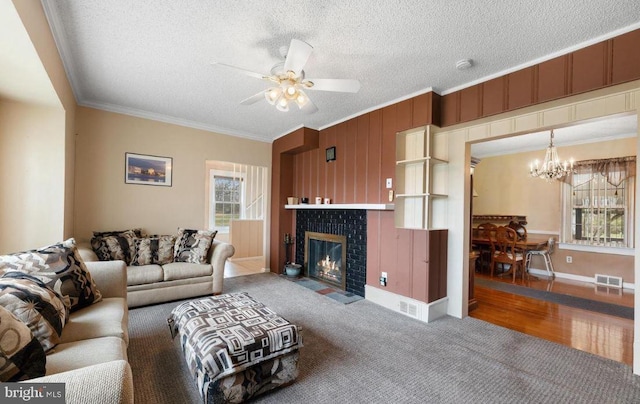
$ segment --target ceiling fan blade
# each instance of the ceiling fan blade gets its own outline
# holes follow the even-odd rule
[[[349,79],[308,79],[303,83],[308,90],[329,91],[342,92],[357,93],[361,86],[359,80]],[[308,82],[314,85],[309,86]]]
[[[313,49],[312,46],[302,41],[296,39],[292,39],[289,48],[287,55],[285,59],[284,70],[285,72],[289,71],[293,71],[298,76],[299,76],[311,53]]]
[[[316,112],[319,110],[318,109],[314,103],[309,99],[308,99],[306,103],[301,109],[301,111],[307,114],[311,114]]]
[[[225,68],[234,70],[242,73],[251,77],[257,78],[260,79],[268,79],[269,76],[255,72],[247,70],[234,66],[222,63],[217,62],[213,62],[212,65],[216,66],[220,66]]]
[[[240,102],[241,105],[250,105],[255,103],[263,99],[264,99],[264,91],[262,91],[258,93],[245,99]]]

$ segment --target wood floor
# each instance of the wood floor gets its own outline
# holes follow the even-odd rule
[[[479,319],[504,327],[568,346],[620,362],[631,366],[633,359],[633,321],[617,317],[565,306],[499,291],[479,286],[475,286],[475,296],[478,301],[478,308],[469,313],[471,317]],[[592,284],[558,279],[551,281],[543,277],[525,282],[519,280],[515,283],[534,288],[617,304],[633,308],[634,295],[633,291],[602,288],[598,289]],[[477,277],[490,277],[477,274]],[[494,276],[493,280],[502,280]],[[504,279],[506,283],[512,279]]]
[[[258,258],[245,259],[241,259],[233,260],[235,259],[227,260],[225,266],[224,277],[227,278],[264,272],[264,267],[265,265],[263,257],[256,257]]]

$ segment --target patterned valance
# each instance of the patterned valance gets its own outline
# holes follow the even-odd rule
[[[606,178],[607,182],[616,187],[620,185],[625,179],[635,176],[636,172],[636,156],[623,157],[604,159],[587,160],[579,161],[574,163],[574,172],[570,175],[564,178],[564,181],[575,186],[578,186],[591,180],[595,174],[601,174]],[[572,182],[575,175],[583,175],[584,181],[579,184]]]

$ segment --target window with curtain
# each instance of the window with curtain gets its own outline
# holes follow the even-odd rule
[[[579,161],[574,164],[575,172],[564,179],[566,183],[564,198],[564,224],[562,234],[562,242],[570,244],[589,246],[623,248],[634,248],[635,184],[636,156],[617,158]]]

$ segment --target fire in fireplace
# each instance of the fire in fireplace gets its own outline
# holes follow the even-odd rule
[[[346,236],[312,232],[305,232],[305,253],[304,257],[305,267],[305,275],[339,288],[346,291]]]

